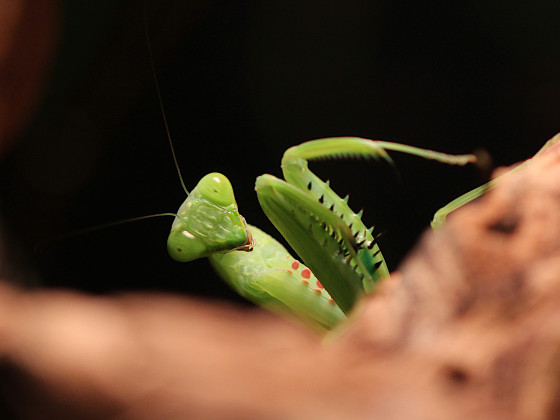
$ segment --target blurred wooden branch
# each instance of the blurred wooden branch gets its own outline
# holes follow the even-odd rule
[[[13,0],[0,3],[0,157],[4,152],[5,148],[19,135],[41,99],[55,48],[59,28],[58,1],[54,0]]]
[[[558,145],[504,182],[500,187],[451,216],[441,232],[428,232],[401,269],[358,309],[346,325],[325,340],[262,310],[248,310],[173,296],[151,294],[96,297],[61,291],[27,291],[0,284],[0,394],[3,400],[1,418],[138,419],[168,418],[351,419],[554,419],[560,417],[560,277],[560,149]],[[0,3],[0,154],[22,130],[40,99],[56,43],[59,12],[56,0],[14,0]]]
[[[19,418],[88,418],[151,419],[155,418],[364,419],[554,419],[560,415],[559,392],[560,358],[560,147],[556,145],[478,200],[452,214],[441,231],[428,232],[398,272],[360,306],[343,328],[324,339],[263,311],[242,309],[166,295],[134,295],[95,297],[60,291],[25,292],[5,286],[0,292],[0,352],[3,362],[1,384],[5,401]]]

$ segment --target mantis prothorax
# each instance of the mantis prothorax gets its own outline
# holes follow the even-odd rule
[[[347,200],[341,198],[324,182],[309,170],[308,161],[328,158],[347,157],[361,157],[379,159],[392,162],[386,150],[398,151],[449,164],[463,165],[476,160],[475,155],[451,155],[390,142],[376,141],[353,137],[343,137],[314,140],[292,147],[285,152],[282,163],[285,181],[266,174],[256,178],[256,190],[262,209],[278,230],[308,267],[293,258],[280,243],[254,226],[248,225],[239,213],[230,182],[224,175],[213,173],[203,177],[178,210],[168,238],[168,249],[172,258],[179,261],[188,261],[207,256],[218,273],[241,295],[256,303],[303,319],[320,329],[329,329],[345,318],[360,297],[374,290],[376,283],[390,274],[371,229],[367,229],[361,220],[362,212],[356,214],[348,207]]]

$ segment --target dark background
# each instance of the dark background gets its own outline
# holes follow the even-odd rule
[[[314,138],[348,135],[395,141],[459,154],[485,147],[497,166],[527,159],[560,129],[560,25],[560,4],[556,1],[502,1],[438,2],[352,1],[153,1],[148,6],[146,15],[165,109],[185,182],[191,189],[206,172],[220,171],[231,179],[242,214],[252,223],[274,232],[260,209],[253,189],[255,177],[265,172],[280,176],[280,158],[287,147]],[[162,218],[128,224],[57,241],[60,234],[99,224],[152,213],[175,211],[184,198],[168,148],[145,40],[143,1],[109,0],[78,2],[68,0],[64,5],[59,52],[42,110],[29,130],[3,162],[0,175],[1,205],[14,281],[36,285],[61,286],[96,292],[137,289],[166,290],[234,298],[234,294],[218,280],[205,261],[177,264],[166,255],[166,238],[172,219]],[[342,195],[349,191],[352,209],[366,208],[364,219],[385,233],[380,242],[391,269],[395,269],[428,224],[434,211],[455,197],[485,181],[485,174],[473,168],[451,168],[416,158],[394,154],[400,178],[386,166],[365,162],[331,162],[312,165]]]

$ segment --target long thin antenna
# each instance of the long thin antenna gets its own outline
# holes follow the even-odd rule
[[[181,217],[174,213],[158,213],[155,214],[140,216],[102,224],[86,228],[73,231],[62,235],[55,239],[66,239],[70,238],[74,236],[78,236],[82,235],[86,233],[90,233],[95,231],[107,229],[107,228],[130,223],[132,222],[154,218],[159,217],[170,217],[179,218]]]
[[[41,249],[46,244],[51,243],[55,243],[68,240],[78,236],[112,227],[137,221],[159,217],[172,217],[179,218],[181,217],[174,213],[158,213],[154,214],[130,218],[108,223],[101,224],[94,226],[76,230],[59,235],[53,238],[44,239],[38,242],[35,246],[35,250]]]
[[[160,86],[155,66],[152,49],[150,35],[148,27],[148,19],[147,8],[148,0],[144,0],[144,27],[146,40],[152,73],[154,80],[158,99],[162,116],[171,152],[176,170],[183,189],[188,197],[189,193],[186,187],[179,167],[168,124],[160,90]]]

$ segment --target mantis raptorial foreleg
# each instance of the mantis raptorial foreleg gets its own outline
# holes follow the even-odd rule
[[[246,224],[243,218],[239,215],[230,183],[222,174],[210,174],[203,178],[179,209],[168,240],[168,248],[171,256],[180,261],[187,261],[207,255],[216,269],[235,290],[256,303],[298,316],[321,328],[330,328],[345,317],[360,296],[372,290],[376,282],[390,274],[370,228],[366,229],[361,219],[361,212],[356,214],[348,207],[347,200],[341,198],[325,183],[308,169],[307,160],[343,157],[371,157],[391,162],[386,150],[395,150],[451,164],[463,165],[476,160],[472,154],[455,156],[394,143],[346,137],[310,141],[288,149],[281,161],[286,181],[267,175],[257,178],[256,187],[259,201],[266,214],[295,251],[312,270],[292,258],[278,242],[257,228]],[[236,233],[227,241],[229,230]]]
[[[378,280],[389,275],[389,271],[371,230],[367,229],[361,219],[362,213],[355,213],[348,207],[347,200],[339,197],[331,188],[308,169],[308,161],[328,158],[347,157],[360,157],[382,159],[391,162],[386,150],[394,150],[450,164],[463,165],[476,160],[473,155],[454,156],[395,143],[369,140],[351,137],[313,140],[288,149],[281,160],[285,181],[265,174],[257,179],[256,188],[260,204],[268,217],[294,250],[318,277],[337,303],[345,313],[349,312],[360,295],[371,290]],[[358,245],[356,252],[359,261],[354,258],[351,251],[345,244],[340,228],[341,223],[351,231]],[[366,266],[367,272],[362,271]]]

